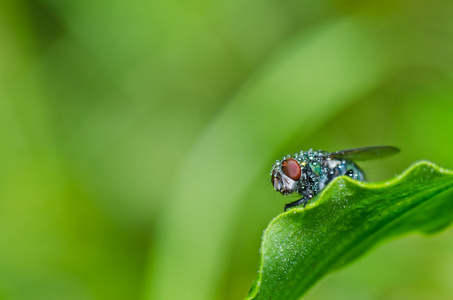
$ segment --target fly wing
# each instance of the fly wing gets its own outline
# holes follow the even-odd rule
[[[368,147],[364,147],[345,150],[335,152],[328,155],[329,158],[336,159],[348,159],[357,161],[361,161],[375,159],[384,157],[396,154],[401,151],[397,148],[392,146],[370,146]]]

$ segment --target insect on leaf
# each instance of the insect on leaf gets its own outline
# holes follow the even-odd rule
[[[453,172],[439,167],[429,162],[420,162],[415,164],[400,176],[384,182],[376,183],[367,183],[359,182],[345,176],[338,177],[313,200],[307,204],[306,208],[296,207],[275,217],[268,226],[263,235],[259,273],[246,299],[298,299],[304,294],[320,279],[333,271],[344,267],[373,247],[389,239],[411,232],[433,233],[449,225],[453,218],[453,200],[451,194],[439,195],[453,188]]]

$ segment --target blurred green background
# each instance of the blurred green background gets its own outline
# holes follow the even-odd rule
[[[370,145],[396,145],[403,150],[398,156],[362,165],[372,181],[385,180],[404,170],[415,160],[427,159],[448,168],[453,167],[453,2],[446,0],[422,1],[276,1],[272,0],[192,1],[166,0],[144,1],[107,1],[5,0],[0,6],[0,299],[243,299],[257,274],[261,233],[269,221],[282,210],[287,199],[274,192],[268,180],[272,163],[283,155],[310,148],[332,151]],[[384,245],[349,268],[328,276],[309,292],[305,299],[453,299],[453,228],[430,238],[412,235]]]

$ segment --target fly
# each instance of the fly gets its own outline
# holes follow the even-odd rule
[[[370,146],[339,151],[331,153],[322,150],[316,151],[311,150],[297,153],[283,157],[282,160],[277,160],[272,167],[271,176],[271,181],[275,190],[285,195],[289,195],[297,192],[303,198],[285,205],[285,211],[289,208],[300,205],[304,206],[315,196],[327,186],[327,184],[336,177],[344,175],[360,181],[365,181],[365,176],[363,171],[355,162],[385,157],[396,154],[401,150],[392,146]]]

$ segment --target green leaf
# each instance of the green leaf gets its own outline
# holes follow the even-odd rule
[[[336,178],[318,197],[304,208],[298,207],[279,215],[272,220],[263,235],[261,250],[261,263],[258,276],[251,289],[247,299],[298,299],[321,278],[333,271],[344,267],[372,248],[386,240],[412,232],[433,233],[449,225],[453,218],[453,201],[448,197],[437,196],[453,187],[453,172],[439,167],[429,162],[419,162],[394,179],[378,183],[365,183],[356,181],[344,176]]]

